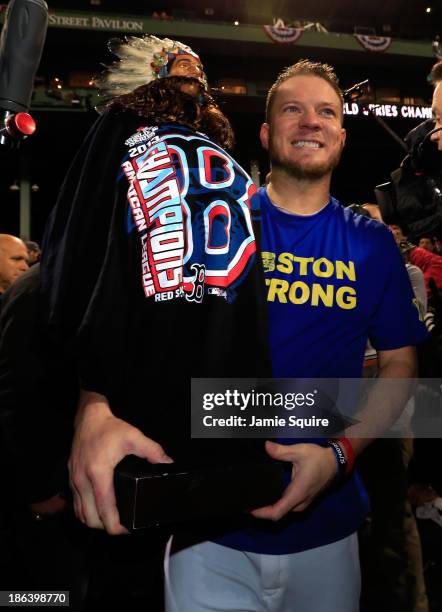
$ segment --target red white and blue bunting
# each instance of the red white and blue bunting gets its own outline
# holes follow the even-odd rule
[[[392,41],[392,37],[384,37],[380,36],[353,34],[357,40],[365,50],[372,52],[383,52],[387,51],[390,46]]]
[[[268,36],[272,39],[273,42],[280,44],[294,44],[298,41],[302,34],[304,30],[301,28],[293,28],[280,25],[264,25],[263,27]]]

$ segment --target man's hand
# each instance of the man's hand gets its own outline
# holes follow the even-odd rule
[[[110,534],[115,535],[129,532],[120,524],[113,483],[115,466],[127,455],[132,454],[146,459],[151,463],[173,463],[172,459],[166,455],[161,446],[146,436],[138,429],[113,415],[105,397],[95,393],[82,391],[80,405],[76,419],[76,428],[69,463],[70,482],[74,497],[74,509],[77,516],[83,523],[92,528],[104,529]]]
[[[415,508],[430,502],[434,501],[438,496],[437,492],[429,485],[425,485],[420,483],[417,483],[410,486],[408,490],[408,498],[412,506]]]
[[[305,510],[317,495],[332,482],[337,473],[337,463],[333,450],[329,447],[322,447],[313,443],[305,444],[282,445],[267,441],[266,450],[271,457],[277,460],[291,462],[293,466],[291,483],[286,488],[281,498],[275,504],[254,510],[252,513],[255,517],[277,521],[291,511],[298,512]]]
[[[67,505],[66,501],[60,494],[56,494],[50,498],[40,502],[33,502],[29,504],[29,507],[34,516],[38,516],[43,517],[53,516],[62,512],[66,509]]]

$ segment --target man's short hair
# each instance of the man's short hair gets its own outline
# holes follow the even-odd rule
[[[441,60],[435,64],[432,68],[431,70],[430,77],[431,82],[435,87],[441,80],[442,82],[442,60]]]
[[[339,81],[333,68],[327,64],[303,59],[284,69],[279,75],[267,94],[266,107],[266,121],[269,121],[270,116],[276,92],[279,87],[288,79],[298,76],[313,76],[321,78],[330,84],[340,99],[343,105],[344,99],[339,85]]]
[[[24,242],[28,251],[33,252],[39,252],[40,250],[40,248],[37,242],[24,240]]]

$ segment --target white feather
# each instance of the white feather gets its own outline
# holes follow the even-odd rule
[[[140,37],[129,36],[125,40],[113,38],[108,42],[108,49],[120,60],[106,66],[106,72],[99,77],[96,82],[99,89],[99,95],[107,101],[113,97],[127,93],[160,77],[158,73],[162,66],[167,65],[169,58],[168,53],[178,54],[179,51],[198,57],[187,45],[167,38],[161,39],[151,35]]]

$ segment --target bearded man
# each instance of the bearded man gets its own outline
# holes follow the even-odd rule
[[[42,286],[48,308],[48,323],[54,345],[75,353],[82,391],[69,467],[76,514],[84,524],[115,534],[127,532],[120,523],[113,487],[113,469],[125,455],[133,454],[158,464],[197,455],[203,464],[214,447],[213,440],[197,453],[190,443],[190,377],[254,376],[268,373],[267,343],[264,331],[264,283],[258,263],[252,217],[251,197],[256,191],[251,179],[223,148],[232,146],[233,136],[229,122],[211,98],[200,58],[188,47],[175,41],[148,36],[111,41],[111,49],[120,60],[111,66],[99,83],[103,96],[102,113],[73,162],[48,227],[43,247]],[[232,457],[232,450],[222,455]]]
[[[367,338],[378,351],[379,378],[412,378],[415,374],[414,344],[427,337],[424,325],[420,322],[408,276],[390,231],[382,224],[347,210],[330,195],[330,181],[344,146],[346,134],[343,124],[343,98],[331,66],[303,60],[285,70],[271,87],[267,99],[266,121],[261,128],[261,142],[270,155],[271,171],[266,187],[260,190],[262,246],[266,283],[272,365],[275,378],[330,379],[361,377]],[[357,532],[367,512],[367,495],[354,468],[354,459],[370,441],[366,431],[382,431],[392,412],[401,410],[408,397],[380,398],[373,386],[361,422],[369,428],[350,428],[349,438],[267,442],[267,452],[272,458],[291,463],[293,468],[284,493],[276,503],[253,511],[255,521],[245,519],[241,527],[216,539],[179,550],[183,543],[178,541],[171,559],[167,599],[167,612],[191,612],[247,610],[281,612],[356,612],[359,608],[360,580]]]

